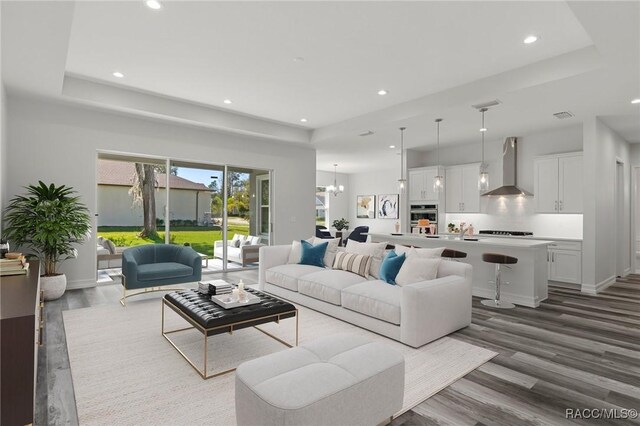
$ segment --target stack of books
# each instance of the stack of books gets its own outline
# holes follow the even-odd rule
[[[215,295],[219,295],[224,294],[231,293],[234,287],[233,285],[226,282],[222,280],[211,280],[209,281],[200,281],[198,284],[198,291],[204,294]]]
[[[26,262],[26,258],[23,256],[17,256],[19,257],[8,259],[10,258],[4,258],[0,259],[0,276],[23,275],[27,273],[30,264]]]

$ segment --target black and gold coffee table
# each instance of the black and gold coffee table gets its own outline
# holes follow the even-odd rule
[[[293,347],[293,345],[257,327],[257,325],[273,322],[280,323],[280,319],[295,318],[296,328],[295,347],[298,345],[298,311],[294,305],[257,290],[248,288],[244,290],[261,298],[260,303],[228,309],[223,308],[211,301],[209,296],[193,290],[176,291],[166,294],[162,300],[162,334],[185,359],[203,378],[207,379],[235,371],[236,367],[211,374],[207,374],[207,360],[208,356],[207,343],[208,337],[219,334],[228,333],[232,335],[234,331],[245,328],[253,327],[272,338],[288,347]],[[204,365],[202,370],[169,338],[168,334],[194,329],[200,330],[204,337]],[[169,307],[192,326],[174,330],[165,331],[165,307]]]

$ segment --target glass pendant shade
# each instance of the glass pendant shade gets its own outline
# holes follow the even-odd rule
[[[445,181],[444,176],[440,175],[439,158],[440,131],[440,124],[443,120],[441,117],[435,120],[437,127],[437,160],[436,162],[438,170],[438,175],[434,177],[433,188],[434,192],[438,194],[443,192],[444,190]]]
[[[480,166],[480,171],[478,181],[478,190],[481,192],[487,192],[489,189],[489,174],[487,170],[487,165],[485,162],[485,133],[487,129],[485,125],[484,115],[488,108],[481,108],[480,111],[482,115],[482,125],[480,131],[482,135],[481,139],[482,143],[482,162]]]
[[[440,193],[444,191],[444,176],[439,175],[434,177],[433,185],[433,189],[435,193]]]
[[[489,174],[486,170],[482,169],[481,170],[478,182],[478,188],[480,192],[485,192],[489,190]]]

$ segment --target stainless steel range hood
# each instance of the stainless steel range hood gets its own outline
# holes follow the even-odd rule
[[[481,195],[483,196],[531,196],[532,194],[522,189],[517,186],[517,137],[507,137],[504,143],[502,152],[503,156],[503,179],[502,186]]]

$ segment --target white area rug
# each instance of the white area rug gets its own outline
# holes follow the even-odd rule
[[[234,388],[234,372],[204,381],[161,334],[161,299],[139,301],[130,301],[125,309],[119,305],[88,308],[63,312],[74,387],[80,424],[116,424],[191,425],[198,424],[235,425]],[[300,307],[300,343],[339,332],[348,332],[366,336],[371,340],[383,342],[404,354],[406,362],[406,378],[403,410],[398,415],[410,409],[492,358],[497,354],[486,349],[445,337],[420,348],[415,349],[309,309]],[[254,329],[245,329],[233,333],[215,336],[209,339],[209,354],[210,372],[236,366],[243,361],[281,350],[286,350],[285,346]],[[203,335],[192,330],[170,335],[191,358],[201,363],[203,354]],[[264,324],[262,328],[287,341],[294,341],[295,319],[285,319],[279,324]],[[165,309],[167,329],[184,328],[187,324],[173,312]]]

